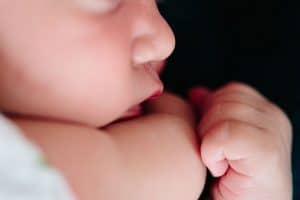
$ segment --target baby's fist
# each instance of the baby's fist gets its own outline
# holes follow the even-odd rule
[[[216,91],[211,92],[203,88],[196,88],[190,91],[190,100],[202,116],[198,127],[198,131],[201,139],[201,153],[203,161],[212,174],[217,179],[212,189],[213,200],[287,200],[292,198],[291,169],[291,139],[292,127],[286,115],[276,106],[252,88],[246,85],[238,83],[231,83]]]

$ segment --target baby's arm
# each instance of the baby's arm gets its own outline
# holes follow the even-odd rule
[[[39,145],[44,152],[50,164],[58,168],[66,178],[76,195],[81,199],[87,200],[100,199],[116,200],[123,199],[136,199],[151,200],[180,199],[194,200],[199,196],[205,177],[205,171],[201,162],[191,121],[182,110],[182,106],[177,105],[178,113],[170,113],[164,103],[169,101],[168,97],[150,104],[150,114],[137,119],[112,125],[104,130],[98,130],[81,126],[49,122],[22,120],[14,120],[23,129],[27,137]]]

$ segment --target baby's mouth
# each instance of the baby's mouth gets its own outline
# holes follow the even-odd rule
[[[143,112],[142,105],[140,104],[133,106],[126,111],[120,118],[120,120],[128,119],[140,116],[144,113]]]
[[[157,98],[162,95],[163,91],[161,90],[159,90],[156,92],[146,100],[143,102],[139,104],[133,106],[128,109],[119,119],[120,120],[132,119],[133,118],[138,117],[144,114],[143,103],[147,101],[148,100],[152,100]]]
[[[137,117],[138,117],[144,114],[143,107],[143,103],[149,100],[153,100],[162,95],[163,91],[163,85],[159,77],[159,70],[163,67],[158,66],[159,68],[156,66],[151,65],[151,63],[148,63],[144,65],[144,67],[145,71],[149,73],[149,74],[154,80],[158,82],[158,85],[160,85],[160,88],[156,91],[149,97],[145,100],[139,104],[133,106],[128,109],[118,120],[124,120],[131,119]]]

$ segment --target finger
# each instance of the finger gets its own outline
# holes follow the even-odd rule
[[[218,123],[207,131],[202,139],[201,150],[203,161],[214,176],[218,177],[224,175],[230,166],[232,168],[238,173],[251,176],[258,171],[258,169],[266,158],[270,158],[268,153],[275,152],[274,147],[274,143],[269,143],[269,134],[266,134],[265,130],[253,126],[246,123],[235,120],[229,120]],[[227,161],[227,169],[224,169],[224,161]],[[258,161],[258,165],[255,161]]]
[[[236,171],[232,168],[230,168],[223,177],[221,177],[219,181],[227,188],[233,188],[231,189],[235,191],[235,193],[239,193],[238,194],[250,189],[251,188],[255,187],[255,178],[252,178],[254,177],[248,175],[242,174]]]
[[[261,110],[256,108],[251,105],[245,104],[238,101],[230,101],[220,102],[216,103],[209,108],[206,112],[201,121],[198,128],[198,134],[202,137],[205,132],[211,127],[219,122],[227,120],[238,120],[257,127],[262,128],[269,129],[273,129],[277,127],[269,125],[274,124],[276,119],[274,119],[273,115],[270,115]]]
[[[195,125],[195,115],[191,107],[192,106],[179,97],[173,94],[165,92],[162,96],[154,100],[151,100],[147,102],[146,101],[145,108],[146,113],[152,113],[150,114],[157,113],[170,114],[184,119],[185,120],[194,127]]]
[[[205,112],[213,105],[222,101],[225,102],[229,101],[230,102],[241,102],[252,106],[258,109],[263,109],[265,102],[269,101],[262,95],[253,88],[245,84],[236,82],[232,82],[222,87],[214,92],[209,91],[206,87],[197,87],[189,91],[189,98],[191,102],[196,108],[198,112],[203,114]]]
[[[209,101],[208,103],[207,101],[207,107],[209,107],[215,104],[221,103],[224,102],[240,103],[251,106],[256,109],[260,111],[265,111],[265,105],[270,103],[270,102],[264,99],[248,94],[244,92],[234,91],[229,91],[228,89],[228,91],[220,93],[217,93],[218,91],[211,95]]]
[[[213,93],[207,88],[203,87],[196,87],[189,90],[188,95],[190,101],[193,106],[200,116],[203,113],[206,102],[209,95],[209,94]]]
[[[266,105],[271,103],[262,95],[253,88],[247,85],[241,83],[237,83],[233,82],[235,83],[230,83],[224,86],[213,93],[210,96],[206,103],[207,111],[212,105],[223,103],[223,102],[240,103],[251,106],[259,111],[263,112]]]
[[[214,199],[222,199],[239,200],[243,198],[244,196],[248,196],[247,194],[250,190],[252,194],[253,192],[253,188],[257,185],[252,177],[247,176],[242,174],[240,174],[232,169],[229,169],[224,176],[217,180],[212,187],[212,192]]]
[[[244,94],[248,96],[251,96],[257,99],[266,100],[267,100],[264,96],[255,89],[252,87],[243,83],[239,82],[231,82],[218,89],[214,94],[215,97],[222,94],[230,92],[231,93],[235,93]]]
[[[199,126],[198,129],[200,136],[215,123],[223,120],[230,119],[243,121],[258,127],[273,130],[273,133],[280,133],[291,132],[290,124],[288,119],[282,110],[272,103],[266,99],[247,94],[243,92],[233,92],[228,90],[228,91],[218,95],[211,94],[209,100],[210,98],[210,104],[207,108]]]
[[[200,125],[198,128],[199,134],[201,135],[215,123],[228,119],[238,120],[246,122],[255,126],[266,128],[274,128],[274,126],[270,126],[270,124],[276,124],[275,122],[276,118],[269,112],[271,106],[270,102],[261,97],[258,93],[258,95],[255,94],[257,93],[247,86],[239,84],[229,84],[229,85],[210,95],[208,104],[206,102],[206,107],[205,114],[201,121]]]

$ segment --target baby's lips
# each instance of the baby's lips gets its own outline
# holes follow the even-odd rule
[[[132,107],[127,110],[120,118],[121,119],[127,119],[135,117],[142,115],[142,109],[141,105],[136,105]]]
[[[153,94],[153,95],[148,98],[148,100],[154,100],[161,96],[163,94],[163,90],[159,90],[157,91]]]

